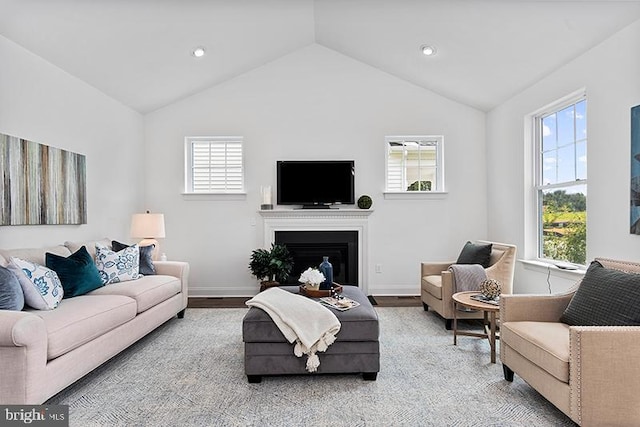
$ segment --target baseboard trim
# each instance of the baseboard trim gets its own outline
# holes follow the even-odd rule
[[[213,288],[209,287],[189,287],[188,296],[192,298],[223,297],[254,297],[259,291],[259,286],[257,283],[254,287],[241,286],[243,287],[232,286],[218,287]],[[415,287],[369,287],[367,294],[375,296],[420,296],[419,292],[416,292]]]

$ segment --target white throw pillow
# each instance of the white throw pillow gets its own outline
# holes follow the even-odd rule
[[[108,284],[127,281],[136,279],[140,277],[139,272],[139,248],[137,244],[128,247],[118,252],[114,252],[107,247],[101,244],[96,244],[96,265],[104,284]]]
[[[64,295],[64,291],[61,283],[55,271],[38,264],[18,258],[12,257],[11,261],[7,267],[15,274],[22,288],[24,295],[25,303],[31,307],[38,310],[52,310],[58,306]]]

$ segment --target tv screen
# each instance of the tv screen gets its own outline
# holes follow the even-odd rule
[[[332,204],[355,204],[354,191],[354,161],[348,160],[346,161],[277,161],[277,204],[284,205],[302,205],[306,207],[320,207]]]

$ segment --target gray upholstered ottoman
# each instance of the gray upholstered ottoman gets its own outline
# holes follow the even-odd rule
[[[377,314],[367,298],[358,287],[350,286],[343,286],[343,295],[359,302],[360,306],[343,312],[331,309],[341,322],[341,329],[335,342],[324,352],[319,352],[320,364],[317,373],[362,373],[365,380],[375,380],[379,371],[379,327]],[[288,342],[266,312],[256,307],[251,307],[243,319],[243,338],[245,349],[245,372],[249,382],[260,382],[263,375],[301,374],[310,374],[306,370],[306,357],[297,358],[293,353],[293,344]],[[298,294],[298,286],[284,286],[283,288]]]

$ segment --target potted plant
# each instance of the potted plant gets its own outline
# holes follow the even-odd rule
[[[279,245],[274,243],[269,250],[260,248],[252,251],[249,267],[251,272],[257,279],[261,281],[261,290],[274,286],[286,281],[293,267],[293,259],[285,245]]]

